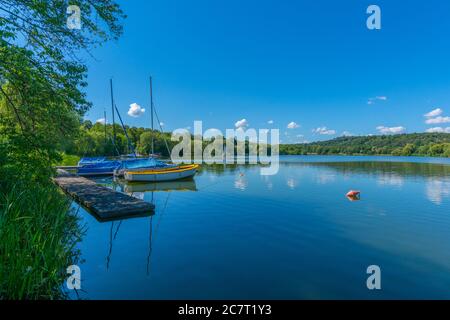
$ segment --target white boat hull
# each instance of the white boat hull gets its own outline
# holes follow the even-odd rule
[[[185,179],[192,177],[196,174],[197,170],[196,165],[190,169],[182,170],[167,170],[166,172],[163,170],[154,170],[154,172],[150,171],[152,170],[141,172],[125,171],[124,176],[125,180],[130,181],[141,181],[152,182],[171,181]]]

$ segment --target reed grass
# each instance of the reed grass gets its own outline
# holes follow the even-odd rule
[[[80,157],[76,155],[71,155],[64,153],[61,154],[62,159],[58,164],[58,165],[65,166],[73,166],[77,165],[80,160]]]
[[[36,183],[25,184],[18,182],[5,192],[0,192],[0,299],[62,299],[67,297],[67,293],[64,289],[64,282],[67,276],[66,269],[69,265],[77,264],[79,257],[79,252],[76,248],[76,243],[81,240],[82,233],[76,213],[71,208],[69,200],[52,184],[41,185]]]

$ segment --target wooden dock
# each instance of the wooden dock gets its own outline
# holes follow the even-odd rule
[[[66,193],[75,199],[79,203],[97,216],[100,221],[107,221],[138,216],[147,216],[154,213],[154,205],[144,201],[96,184],[95,182],[82,177],[75,176],[63,170],[59,169],[58,176],[54,178],[54,182]]]
[[[65,170],[75,170],[81,167],[79,166],[75,165],[77,166],[58,166],[54,167],[58,170],[58,169]]]

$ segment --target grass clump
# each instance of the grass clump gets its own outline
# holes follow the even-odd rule
[[[6,192],[0,192],[0,299],[62,299],[67,297],[63,284],[67,276],[66,269],[69,265],[77,264],[79,257],[79,252],[76,248],[76,243],[80,240],[81,232],[75,212],[71,210],[69,200],[52,184],[42,185],[17,183]]]
[[[63,166],[76,166],[80,160],[80,157],[76,155],[71,155],[64,153],[61,154],[62,159],[58,164],[58,165]]]

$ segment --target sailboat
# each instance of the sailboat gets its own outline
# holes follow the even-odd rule
[[[122,161],[119,159],[109,159],[106,157],[82,157],[78,163],[77,175],[82,176],[88,176],[107,175],[111,175],[122,165]],[[115,126],[115,115],[114,111],[115,105],[114,100],[112,79],[110,79],[111,100],[112,108],[113,134],[113,144],[114,148],[116,147],[115,143],[116,139]],[[106,125],[106,111],[105,114],[105,144],[107,140]]]
[[[112,79],[110,80],[111,96],[111,100],[113,132],[112,143],[115,151],[113,158],[101,157],[83,157],[78,163],[78,175],[83,176],[112,175],[123,176],[123,169],[128,168],[154,168],[167,166],[163,163],[155,163],[154,158],[138,158],[135,150],[130,140],[122,118],[114,100],[113,87]],[[120,155],[116,147],[115,114],[116,112],[128,142],[128,146],[132,153],[127,155]],[[105,124],[105,144],[108,139],[106,129],[106,121]],[[116,157],[116,152],[119,157]],[[106,111],[105,113],[105,120],[106,118]]]
[[[157,160],[150,156],[147,158],[138,158],[122,161],[121,165],[114,171],[114,177],[124,177],[125,171],[138,171],[146,169],[151,169],[171,167],[176,166],[169,164]]]
[[[195,164],[187,165],[179,165],[169,164],[161,165],[163,162],[156,160],[157,166],[146,168],[141,168],[123,169],[124,179],[128,181],[153,182],[170,181],[191,178],[198,172],[199,165]],[[151,128],[154,133],[154,122],[153,118],[154,112],[153,96],[152,91],[152,79],[150,76],[150,96],[151,118]],[[154,155],[154,139],[152,134],[151,149],[151,154]],[[167,150],[170,156],[170,151],[166,142]]]

